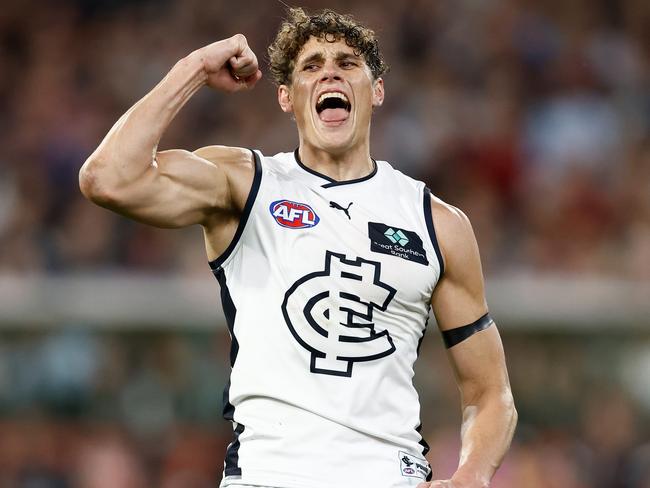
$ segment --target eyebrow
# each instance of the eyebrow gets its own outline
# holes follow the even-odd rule
[[[316,52],[306,58],[299,63],[302,67],[312,62],[324,62],[324,56],[322,52]],[[361,60],[360,56],[356,55],[357,54],[342,51],[336,52],[335,59],[337,61],[341,61],[346,59],[350,59]]]
[[[349,59],[359,60],[362,58],[361,57],[353,53],[338,51],[335,58],[338,61]]]
[[[302,66],[316,61],[321,62],[324,60],[324,56],[321,52],[317,52],[302,60],[298,63]]]

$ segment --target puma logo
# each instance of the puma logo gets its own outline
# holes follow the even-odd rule
[[[348,206],[345,208],[336,202],[332,201],[330,201],[330,207],[344,212],[351,221],[351,215],[350,217],[349,209],[353,203],[354,202],[350,202]]]

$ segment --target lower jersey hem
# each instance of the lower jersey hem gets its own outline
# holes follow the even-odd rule
[[[218,487],[222,488],[233,487],[250,485],[255,486],[273,488],[348,488],[347,486],[338,484],[321,484],[312,479],[298,479],[294,477],[278,474],[271,474],[267,472],[261,473],[252,473],[247,469],[241,476],[225,476]]]
[[[397,479],[388,484],[378,485],[380,481],[376,480],[371,482],[367,480],[360,481],[359,478],[345,482],[338,480],[330,480],[326,482],[319,481],[313,478],[298,478],[294,476],[287,476],[286,474],[274,473],[268,471],[258,472],[242,469],[242,475],[225,476],[221,482],[218,488],[226,488],[242,486],[246,487],[251,486],[263,488],[358,488],[361,486],[379,486],[397,488],[415,487],[420,483],[425,482],[424,478],[417,478],[413,477]]]

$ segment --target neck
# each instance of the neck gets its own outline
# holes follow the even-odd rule
[[[318,148],[301,141],[299,149],[299,153],[302,163],[310,169],[329,177],[337,181],[344,181],[362,178],[370,174],[374,169],[374,163],[369,153],[369,144],[363,144],[342,153],[333,153],[323,149]]]

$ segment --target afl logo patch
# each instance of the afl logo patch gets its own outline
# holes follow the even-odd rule
[[[308,205],[302,203],[285,200],[279,200],[271,203],[269,209],[271,214],[279,225],[289,228],[300,229],[313,227],[319,223],[320,219],[313,209]]]

